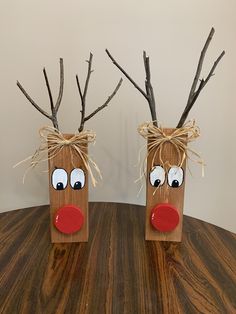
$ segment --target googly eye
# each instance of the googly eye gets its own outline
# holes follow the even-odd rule
[[[174,187],[172,188],[177,188],[181,186],[183,182],[184,177],[184,173],[182,168],[180,167],[175,166],[171,167],[168,173],[168,182],[169,186]]]
[[[150,174],[150,181],[151,185],[155,187],[159,187],[159,186],[163,185],[163,184],[165,180],[165,170],[160,166],[154,166],[151,171]]]
[[[52,174],[52,184],[54,188],[54,189],[59,190],[64,190],[66,188],[68,181],[68,177],[67,173],[64,169],[60,168],[58,168],[54,170]]]
[[[79,190],[83,188],[85,184],[85,175],[83,170],[79,168],[76,168],[71,171],[70,179],[70,183],[71,187],[75,190]]]

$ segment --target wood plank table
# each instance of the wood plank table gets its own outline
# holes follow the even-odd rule
[[[61,244],[51,244],[49,232],[49,206],[43,206],[9,212],[0,215],[0,313],[8,314],[23,313],[35,314],[82,313],[96,314],[113,313],[123,314],[152,313],[236,313],[236,235],[215,226],[190,217],[184,216],[183,240],[181,244],[153,242],[144,240],[145,210],[143,206],[111,203],[90,203],[90,235],[88,243]]]

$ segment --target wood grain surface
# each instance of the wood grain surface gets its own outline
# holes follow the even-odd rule
[[[180,242],[182,237],[183,212],[184,200],[185,180],[185,176],[184,174],[184,180],[181,186],[177,188],[170,187],[167,182],[167,175],[170,167],[165,167],[166,177],[164,184],[157,189],[150,184],[150,180],[149,175],[152,168],[152,161],[156,150],[150,152],[147,159],[147,177],[146,200],[146,223],[145,236],[146,240],[165,241],[173,241]],[[155,206],[161,203],[168,203],[174,206],[178,210],[179,216],[179,223],[177,227],[173,230],[169,232],[161,232],[153,228],[150,222],[151,212],[154,206]],[[178,154],[175,147],[170,142],[166,142],[163,147],[162,158],[163,162],[169,162],[170,165],[178,165],[180,156]],[[164,128],[165,135],[171,135],[175,129],[171,128]],[[154,165],[162,165],[158,154],[156,154],[154,161]],[[182,168],[185,174],[186,166],[186,161],[183,162]]]
[[[71,151],[69,147],[65,145],[57,155],[52,158],[51,159],[49,155],[48,165],[49,163],[49,181],[50,203],[51,223],[50,227],[51,231],[51,239],[52,243],[73,242],[87,242],[88,240],[89,227],[88,220],[88,176],[87,171],[84,165],[82,160],[78,154],[73,154],[73,164],[71,158]],[[58,231],[54,225],[54,216],[58,209],[63,207],[66,205],[74,205],[80,209],[84,216],[84,222],[82,228],[78,232],[71,234],[65,234]],[[55,168],[61,168],[67,171],[68,177],[68,182],[67,187],[63,190],[55,190],[51,183],[52,174]],[[74,190],[69,184],[71,171],[75,168],[80,168],[84,171],[85,175],[85,185],[82,189],[78,190]],[[74,136],[72,134],[64,134],[64,138],[69,139]],[[87,154],[88,150],[87,144],[84,148],[84,150]]]
[[[50,219],[48,206],[37,207],[0,214],[0,313],[9,314],[27,313],[32,314],[85,313],[94,314],[115,313],[119,314],[128,313],[136,314],[151,313],[236,313],[236,235],[220,228],[193,218],[185,216],[183,223],[183,235],[181,243],[145,241],[145,207],[125,204],[105,203],[90,203],[90,234],[88,243],[73,243],[51,244],[49,227]]]

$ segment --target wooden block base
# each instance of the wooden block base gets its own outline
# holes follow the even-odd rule
[[[49,181],[50,203],[50,210],[51,222],[50,226],[51,230],[51,240],[53,243],[74,242],[84,242],[88,241],[89,232],[88,221],[88,174],[81,159],[77,154],[73,154],[73,163],[71,160],[71,152],[69,147],[65,146],[56,156],[50,159],[49,155]],[[64,215],[66,215],[66,209],[71,206],[76,208],[82,213],[83,221],[81,229],[71,234],[67,234],[60,231],[55,227],[55,216],[59,209],[63,209]],[[66,139],[70,139],[74,135],[70,134],[63,135]],[[62,222],[61,224],[63,229],[63,215],[61,215]],[[87,154],[87,145],[83,148]],[[74,220],[73,215],[68,217]],[[64,225],[64,229],[67,230],[69,229]],[[77,170],[73,172],[74,168]]]
[[[157,153],[155,157],[155,151],[150,152],[147,159],[147,178],[146,201],[146,217],[145,238],[146,240],[161,241],[173,241],[180,242],[182,235],[183,213],[184,198],[185,176],[186,163],[184,162],[181,169],[168,167],[166,162],[168,161],[170,165],[178,166],[179,157],[175,148],[170,142],[166,142],[163,147],[162,159],[165,165],[161,165],[161,161]],[[151,222],[151,218],[153,211],[157,206],[156,217],[156,224],[161,230],[156,229]],[[173,230],[162,232],[162,229],[167,228],[168,224],[173,227],[176,223],[177,220],[177,225]],[[169,129],[163,129],[167,135],[171,134],[175,129]],[[154,166],[161,166],[153,171],[152,166],[152,161],[154,156]],[[169,213],[165,213],[163,205],[164,207],[165,205]],[[183,175],[183,179],[181,183],[181,172]],[[171,221],[175,218],[175,222]],[[176,186],[180,183],[180,186]]]

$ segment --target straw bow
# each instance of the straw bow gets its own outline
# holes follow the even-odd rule
[[[41,143],[39,147],[33,155],[16,164],[14,167],[16,167],[22,163],[30,160],[30,165],[26,171],[22,181],[24,182],[27,172],[32,169],[36,166],[41,162],[50,160],[57,156],[64,147],[69,147],[72,165],[74,166],[73,157],[76,153],[81,159],[83,163],[91,178],[93,186],[96,186],[97,182],[93,173],[92,168],[93,167],[97,173],[100,178],[102,178],[101,173],[97,165],[90,157],[85,151],[85,146],[89,143],[93,143],[96,137],[95,131],[87,130],[83,131],[79,133],[74,134],[70,139],[66,139],[62,133],[56,129],[52,127],[47,126],[40,129],[39,132]]]
[[[157,127],[151,122],[145,123],[139,126],[138,131],[141,136],[148,140],[148,152],[145,159],[146,160],[150,153],[155,149],[151,164],[153,168],[154,164],[154,161],[157,154],[160,161],[163,166],[167,165],[167,166],[171,167],[169,161],[163,160],[163,150],[165,143],[169,142],[175,147],[178,157],[178,164],[174,166],[182,166],[185,160],[189,159],[201,165],[202,169],[202,174],[204,177],[204,162],[201,157],[197,152],[193,150],[188,147],[188,143],[192,142],[200,136],[200,129],[195,125],[195,121],[193,120],[183,125],[183,127],[172,130],[174,131],[170,134],[166,134],[162,127]]]

